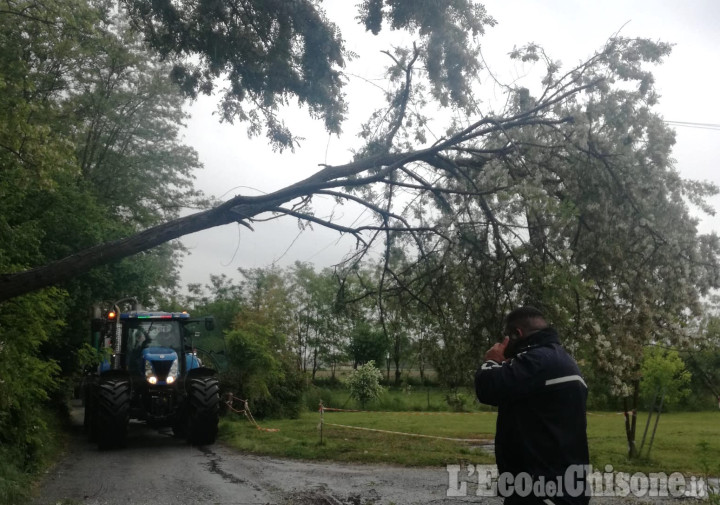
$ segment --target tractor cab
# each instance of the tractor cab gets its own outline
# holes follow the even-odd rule
[[[174,383],[188,368],[188,359],[182,360],[178,358],[190,354],[185,352],[186,347],[184,331],[182,320],[188,318],[187,314],[178,314],[185,317],[156,318],[152,317],[131,317],[133,314],[121,314],[121,321],[123,322],[122,337],[125,341],[124,349],[126,349],[127,370],[135,376],[142,375],[149,384],[165,385]]]

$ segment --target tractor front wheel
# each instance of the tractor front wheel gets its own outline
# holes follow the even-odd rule
[[[202,376],[189,379],[188,386],[188,411],[187,440],[194,445],[209,445],[214,443],[217,437],[219,417],[219,384],[217,378],[213,376]]]
[[[125,442],[129,417],[129,410],[131,398],[131,389],[129,380],[122,378],[113,378],[100,381],[97,387],[97,395],[94,402],[94,412],[93,417],[94,433],[99,449],[104,450],[123,446]]]

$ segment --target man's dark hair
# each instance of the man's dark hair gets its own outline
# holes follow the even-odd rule
[[[526,332],[533,331],[545,328],[547,325],[543,313],[538,309],[532,306],[524,306],[513,310],[507,316],[505,326],[506,330],[511,330],[519,328]]]

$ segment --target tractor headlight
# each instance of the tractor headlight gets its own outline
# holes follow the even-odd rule
[[[166,379],[167,384],[171,384],[175,381],[178,376],[179,372],[178,365],[178,360],[174,360],[174,361],[168,373],[168,375]]]
[[[157,382],[157,378],[154,374],[153,368],[150,362],[151,361],[146,361],[145,364],[145,376],[147,380],[150,384],[156,384]]]

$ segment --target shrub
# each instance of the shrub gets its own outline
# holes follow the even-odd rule
[[[306,376],[296,368],[293,361],[294,357],[282,351],[273,349],[269,343],[271,339],[268,328],[260,325],[248,324],[246,328],[234,330],[227,334],[229,369],[223,376],[221,383],[225,391],[231,392],[237,397],[248,400],[251,411],[257,417],[298,417],[302,407],[302,398],[306,385]]]
[[[468,402],[468,397],[464,394],[460,393],[456,390],[455,390],[445,395],[446,402],[451,409],[456,412],[462,412],[466,411],[466,407]]]
[[[382,373],[375,366],[374,361],[371,360],[350,373],[344,380],[350,391],[350,395],[360,403],[361,408],[365,408],[367,403],[380,397],[384,390],[380,383],[382,379]]]

